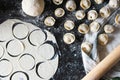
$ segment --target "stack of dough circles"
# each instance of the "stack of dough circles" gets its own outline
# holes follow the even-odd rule
[[[0,24],[0,30],[0,80],[48,80],[52,78],[55,74],[57,70],[58,66],[59,58],[59,52],[60,52],[55,38],[53,34],[52,34],[48,31],[44,29],[42,29],[30,23],[24,22],[20,20],[14,19],[9,19]]]

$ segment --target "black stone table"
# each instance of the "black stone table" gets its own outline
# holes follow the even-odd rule
[[[77,31],[78,25],[84,22],[88,24],[91,22],[86,19],[79,21],[75,18],[75,11],[71,12],[67,11],[65,7],[65,4],[67,0],[64,0],[63,4],[57,6],[54,4],[53,4],[52,0],[45,0],[45,9],[42,15],[41,16],[33,17],[32,17],[25,15],[21,8],[21,1],[23,0],[0,0],[0,23],[1,23],[7,19],[14,18],[19,19],[24,21],[29,22],[41,28],[45,28],[55,35],[57,41],[59,46],[59,48],[61,52],[59,60],[59,65],[58,69],[56,73],[51,80],[80,80],[85,74],[83,66],[81,54],[80,47],[82,41],[84,37],[85,36],[81,34]],[[63,41],[63,35],[68,32],[72,32],[71,33],[75,34],[76,38],[76,40],[73,44],[69,45],[65,44]],[[43,22],[45,18],[45,17],[49,16],[52,15],[56,20],[56,22],[54,26],[50,28],[46,27]],[[68,19],[73,20],[75,23],[75,28],[71,31],[66,31],[63,26],[63,23]],[[59,18],[55,17],[54,12],[55,9],[59,7],[61,7],[65,9],[65,15],[61,18]],[[103,2],[105,3],[99,5],[95,4],[94,0],[90,0],[92,1],[92,5],[90,9],[87,10],[86,9],[86,13],[91,9],[94,9],[98,11],[99,13],[99,9],[107,4],[109,0],[104,0],[107,2]],[[77,10],[81,9],[80,4],[79,6],[80,0],[75,0],[75,1],[77,5]]]

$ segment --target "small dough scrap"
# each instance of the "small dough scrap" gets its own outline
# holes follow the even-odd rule
[[[56,20],[51,16],[49,16],[45,18],[44,23],[46,26],[53,26],[54,25]]]
[[[45,3],[44,0],[28,0],[30,1],[26,0],[22,0],[22,8],[24,12],[28,15],[33,16],[33,17],[41,15],[44,10]]]
[[[73,21],[71,20],[66,20],[66,22],[64,24],[64,28],[67,30],[72,30],[73,29],[75,25]]]
[[[67,44],[71,44],[75,41],[75,37],[74,34],[70,33],[66,33],[63,37],[64,42]]]
[[[0,76],[1,76],[5,77],[10,75],[11,74],[13,70],[13,66],[11,62],[10,61],[6,59],[2,59],[1,61],[0,59]]]
[[[35,59],[32,55],[25,53],[27,54],[24,54],[20,57],[19,62],[20,66],[25,70],[32,70],[34,68],[35,64]]]
[[[108,24],[104,26],[104,29],[105,33],[110,33],[114,32],[114,26],[109,24]]]
[[[57,8],[54,13],[56,17],[63,17],[65,13],[64,9],[62,8]]]
[[[92,49],[93,46],[92,45],[90,42],[83,42],[81,45],[81,47],[82,51],[88,54],[89,56]]]
[[[81,0],[80,2],[80,6],[85,10],[89,8],[90,8],[91,4],[91,1],[89,0]]]
[[[7,51],[9,54],[10,55],[14,57],[15,57],[21,54],[24,50],[24,46],[22,42],[18,40],[13,40],[9,41],[6,48],[7,48]]]
[[[98,16],[98,15],[97,11],[93,10],[90,10],[88,13],[88,17],[87,15],[88,20],[95,20]]]
[[[93,32],[97,32],[100,28],[100,24],[98,22],[94,21],[88,26],[90,27],[90,31]]]
[[[93,0],[98,4],[102,4],[104,1],[105,0]]]
[[[110,8],[108,7],[104,7],[100,9],[100,13],[101,17],[106,18],[110,16],[111,12]]]
[[[115,23],[120,25],[120,14],[117,14],[115,18]]]
[[[48,44],[44,44],[40,46],[39,46],[38,50],[38,54],[46,60],[50,59],[54,56],[55,52],[54,47],[52,45]]]
[[[108,5],[112,8],[118,8],[120,4],[119,5],[119,0],[109,0],[109,1]]]
[[[74,11],[76,8],[76,4],[74,0],[68,0],[66,3],[66,9],[69,11]]]
[[[59,5],[63,3],[63,0],[53,0],[53,3],[57,5]]]
[[[85,16],[85,12],[83,10],[79,10],[75,13],[75,17],[79,20],[82,20]]]
[[[78,32],[80,32],[82,34],[87,34],[89,32],[89,28],[87,24],[83,23],[84,24],[80,24],[78,28]]]
[[[102,35],[101,33],[98,37],[98,42],[100,45],[105,46],[108,42],[109,38],[107,34],[103,33]]]
[[[29,32],[28,27],[26,25],[22,24],[17,24],[13,29],[13,35],[18,39],[22,39],[26,38]]]
[[[29,40],[32,45],[37,46],[38,46],[44,43],[46,38],[46,36],[44,32],[40,29],[35,29],[37,30],[32,31],[29,36]],[[42,36],[42,37],[41,38],[41,36]]]

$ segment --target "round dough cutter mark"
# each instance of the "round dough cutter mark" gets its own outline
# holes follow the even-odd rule
[[[6,48],[8,53],[11,57],[16,57],[20,55],[24,50],[24,45],[21,41],[17,40],[12,40],[8,41],[8,43],[6,44]]]
[[[2,58],[4,54],[5,51],[3,47],[0,45],[0,58]]]
[[[29,80],[29,78],[28,74],[22,71],[18,71],[14,72],[10,77],[10,80]]]
[[[19,63],[22,68],[26,70],[30,70],[34,69],[35,65],[35,58],[30,54],[26,53],[22,55],[19,59]]]
[[[12,32],[13,36],[17,39],[21,40],[25,39],[28,35],[29,31],[27,26],[22,23],[15,23],[14,25],[13,23]]]
[[[45,42],[38,48],[39,52],[40,55],[44,58],[48,60],[53,60],[58,54],[59,56],[59,52],[60,53],[58,48],[56,44],[51,41],[47,41]],[[42,47],[43,51],[39,49],[41,49]],[[50,55],[47,55],[50,53],[52,54]],[[48,49],[50,49],[50,50],[46,50]],[[51,53],[51,50],[52,52],[54,53]],[[44,46],[46,47],[43,47]],[[46,48],[47,46],[47,49]],[[42,52],[41,53],[41,51],[42,51]]]
[[[36,67],[36,73],[40,78],[45,79],[49,79],[54,75],[53,72],[54,68],[53,70],[52,64],[51,66],[49,62],[41,62],[37,64]]]
[[[28,37],[28,40],[31,45],[36,46],[41,44],[44,43],[44,42],[47,38],[47,33],[45,31],[38,29],[36,29],[31,32],[30,33]],[[41,33],[40,34],[40,32],[41,32]]]
[[[13,66],[11,62],[7,59],[3,59],[1,60],[0,61],[0,77],[4,77],[3,78],[8,76],[12,73],[13,69]]]

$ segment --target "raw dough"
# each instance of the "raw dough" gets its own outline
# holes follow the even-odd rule
[[[27,26],[23,24],[19,23],[21,24],[16,24],[13,28],[13,34],[15,37],[19,39],[23,39],[27,37],[29,31]]]
[[[54,35],[49,32],[48,31],[35,26],[29,23],[23,22],[19,20],[15,19],[11,19],[7,20],[0,25],[0,40],[3,42],[0,42],[0,76],[4,77],[1,79],[4,80],[42,80],[48,80],[54,75],[57,70],[58,66],[59,56],[58,57],[59,51],[58,46],[56,41]],[[39,68],[41,69],[38,69],[38,74],[39,74],[44,78],[40,78],[37,74],[36,71],[36,67],[37,63],[41,63],[42,61],[42,64],[37,68]],[[43,68],[40,68],[42,65]]]
[[[0,57],[1,59],[4,54],[4,49],[0,44]]]
[[[44,9],[44,4],[45,6],[44,0],[23,0],[22,3],[22,8],[24,12],[28,15],[33,16],[37,16],[41,15]]]
[[[38,46],[42,44],[43,42],[44,44],[44,42],[46,38],[46,37],[45,33],[41,30],[37,29],[37,30],[32,31],[29,36],[29,40],[31,44],[32,42],[32,45]],[[42,37],[41,38],[41,36],[42,36]]]
[[[34,68],[35,64],[35,58],[30,54],[24,54],[20,57],[19,62],[20,64],[23,69],[28,70],[32,70]],[[26,66],[26,64],[27,64],[27,65]]]
[[[13,71],[13,67],[12,64],[9,60],[5,59],[1,59],[3,60],[0,60],[0,77],[5,77],[9,75],[11,75],[9,74]]]
[[[29,76],[25,73],[20,71],[16,71],[18,72],[13,73],[10,79],[11,80],[29,80],[28,77]]]
[[[14,57],[19,55],[23,52],[24,48],[23,43],[20,42],[22,41],[16,40],[10,40],[7,44],[6,49],[7,47],[7,51],[11,56],[15,56]]]
[[[44,80],[44,78],[47,79],[48,79],[53,76],[53,69],[52,65],[48,62],[43,62],[45,63],[41,63],[37,65],[37,71],[36,69],[38,76],[39,74],[39,77],[43,78]]]
[[[41,45],[38,49],[38,54],[42,57],[46,59],[51,59],[54,55],[55,54],[54,47],[52,45],[45,43],[47,44]]]

